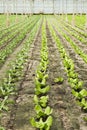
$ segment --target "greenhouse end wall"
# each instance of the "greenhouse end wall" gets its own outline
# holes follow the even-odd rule
[[[0,13],[4,13],[8,12],[13,13],[44,13],[46,14],[55,13],[59,14],[57,13],[74,13],[72,12],[77,13],[86,13],[87,11],[87,0],[20,0],[22,1],[18,0],[0,0]]]

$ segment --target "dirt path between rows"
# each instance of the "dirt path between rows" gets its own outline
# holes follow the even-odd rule
[[[48,28],[47,29],[48,46],[49,48],[49,66],[48,70],[49,74],[49,79],[48,83],[49,83],[51,87],[50,94],[50,105],[53,109],[53,125],[51,129],[52,130],[85,130],[87,129],[87,125],[86,127],[85,124],[82,120],[82,117],[81,117],[83,113],[81,111],[79,106],[77,105],[75,100],[72,94],[71,93],[71,89],[68,83],[66,74],[65,73],[64,68],[62,64],[62,59],[61,61],[60,55],[58,51],[58,49],[55,42],[53,41],[51,36],[50,35]],[[58,84],[54,83],[54,78],[60,77],[61,75],[64,79],[64,82],[62,84]]]
[[[34,90],[35,86],[34,83],[35,75],[37,67],[40,61],[40,57],[41,43],[41,27],[35,39],[33,44],[31,46],[29,53],[29,58],[27,63],[25,67],[24,77],[19,86],[20,89],[17,96],[15,98],[15,103],[10,113],[10,116],[8,120],[4,123],[6,128],[8,128],[5,130],[35,130],[31,125],[29,121],[31,117],[33,117],[35,115],[34,108],[34,100],[33,102]],[[2,121],[3,123],[3,120]]]

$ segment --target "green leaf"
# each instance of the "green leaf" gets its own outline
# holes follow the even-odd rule
[[[37,114],[37,118],[39,118],[44,115],[44,113],[41,106],[40,105],[36,105],[35,108],[35,110]]]
[[[30,122],[33,127],[40,128],[40,129],[44,128],[45,123],[41,120],[43,119],[41,117],[40,120],[38,122],[34,120],[36,119],[32,118],[30,121]]]
[[[5,128],[0,126],[0,130],[5,130]]]
[[[35,104],[38,104],[39,101],[37,95],[34,95],[34,100]]]
[[[46,86],[45,88],[40,88],[39,85],[36,89],[35,87],[35,94],[37,95],[44,94],[48,92],[50,88],[50,86]]]
[[[83,84],[83,81],[78,81],[78,82],[75,87],[76,91],[78,89],[81,89]]]
[[[49,97],[47,96],[42,96],[40,99],[40,104],[42,107],[46,107],[46,105],[48,101]]]
[[[79,93],[77,92],[73,89],[72,90],[72,94],[77,98],[79,98]]]
[[[50,128],[52,125],[53,120],[52,116],[49,116],[46,121],[45,124],[45,128],[46,130],[50,130]]]
[[[45,114],[48,115],[52,114],[53,110],[54,109],[51,109],[48,105],[45,110]]]
[[[87,102],[84,97],[81,102],[83,109],[87,109]]]
[[[64,79],[61,77],[57,77],[59,78],[55,78],[54,81],[56,83],[63,83]]]
[[[79,92],[79,96],[82,98],[87,96],[87,90],[83,89]]]
[[[36,122],[34,118],[32,118],[31,117],[30,122],[33,127],[36,127]]]

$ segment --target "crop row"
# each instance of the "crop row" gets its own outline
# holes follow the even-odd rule
[[[87,54],[84,53],[82,49],[80,49],[80,47],[72,40],[70,36],[69,36],[63,31],[56,26],[56,27],[60,33],[70,44],[75,51],[85,62],[86,64],[87,62]],[[56,23],[56,25],[57,25],[57,24]]]
[[[20,27],[22,27],[24,23],[25,25],[26,23],[31,21],[31,23],[34,17],[33,16],[28,19],[22,21],[14,24],[10,26],[9,27],[4,29],[0,31],[0,39],[4,39],[2,38],[9,35],[9,34],[13,32]]]
[[[48,105],[49,96],[47,94],[50,88],[49,84],[48,86],[47,84],[47,80],[48,76],[47,72],[48,62],[48,49],[47,44],[46,31],[45,27],[46,29],[46,21],[44,20],[42,27],[42,40],[41,55],[41,59],[40,63],[36,72],[35,83],[35,93],[34,98],[35,106],[34,110],[35,108],[36,116],[33,118],[32,118],[30,122],[31,122],[32,126],[39,129],[40,130],[50,130],[50,128],[52,124],[52,117],[51,115],[53,110]]]
[[[8,42],[13,42],[11,41],[15,39],[14,38],[19,36],[20,33],[23,32],[23,31],[26,27],[28,25],[32,23],[33,23],[34,18],[33,17],[30,21],[24,22],[12,30],[11,29],[11,33],[6,35],[7,36],[3,36],[5,37],[0,41],[0,45],[2,45],[1,48],[2,49],[3,48],[8,44],[10,43]]]
[[[14,26],[14,28],[10,29],[10,31],[7,30],[6,34],[4,30],[3,33],[2,37],[1,35],[0,45],[4,44],[6,42],[10,39],[12,39],[10,38],[16,34],[17,31],[18,33],[19,28],[20,30],[22,26],[26,24],[27,23],[23,23],[21,24],[17,25],[19,26]]]
[[[75,69],[73,61],[69,56],[63,46],[60,40],[54,30],[50,24],[49,22],[49,29],[53,38],[54,39],[56,43],[62,59],[63,60],[63,64],[65,68],[66,74],[67,72],[68,82],[69,82],[72,89],[72,93],[75,97],[78,103],[81,107],[82,109],[86,111],[87,109],[87,99],[86,101],[87,94],[87,90],[85,89],[83,89],[83,81],[80,81],[78,77],[78,75],[75,71]]]
[[[33,27],[38,20],[38,16],[36,20],[37,21],[35,21],[31,24],[27,23],[29,24],[25,25],[25,29],[24,27],[21,33],[20,33],[18,37],[13,40],[9,45],[7,45],[5,49],[0,52],[0,66],[2,66],[2,65],[5,61],[9,54],[11,54],[16,46],[21,43],[23,39],[24,39],[26,35]]]
[[[28,57],[28,53],[34,38],[37,32],[41,22],[41,20],[40,20],[35,24],[37,25],[33,27],[32,31],[31,31],[28,39],[26,40],[24,45],[21,51],[19,52],[18,53],[16,57],[16,61],[13,61],[11,64],[10,69],[11,70],[7,71],[7,77],[3,79],[3,80],[0,84],[1,88],[0,86],[0,113],[2,114],[3,111],[8,111],[9,108],[8,107],[9,103],[12,103],[13,102],[10,98],[11,95],[16,94],[18,90],[17,89],[17,82],[20,81],[23,75],[23,71],[25,62],[27,62]]]

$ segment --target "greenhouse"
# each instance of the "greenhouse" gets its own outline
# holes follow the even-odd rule
[[[73,11],[77,13],[86,13],[87,11],[87,0],[20,0],[22,1],[18,0],[0,0],[0,13],[6,13],[7,11],[11,13],[43,13],[47,14],[54,13],[60,14],[58,13],[72,13]]]
[[[87,130],[87,0],[0,0],[0,130]]]

